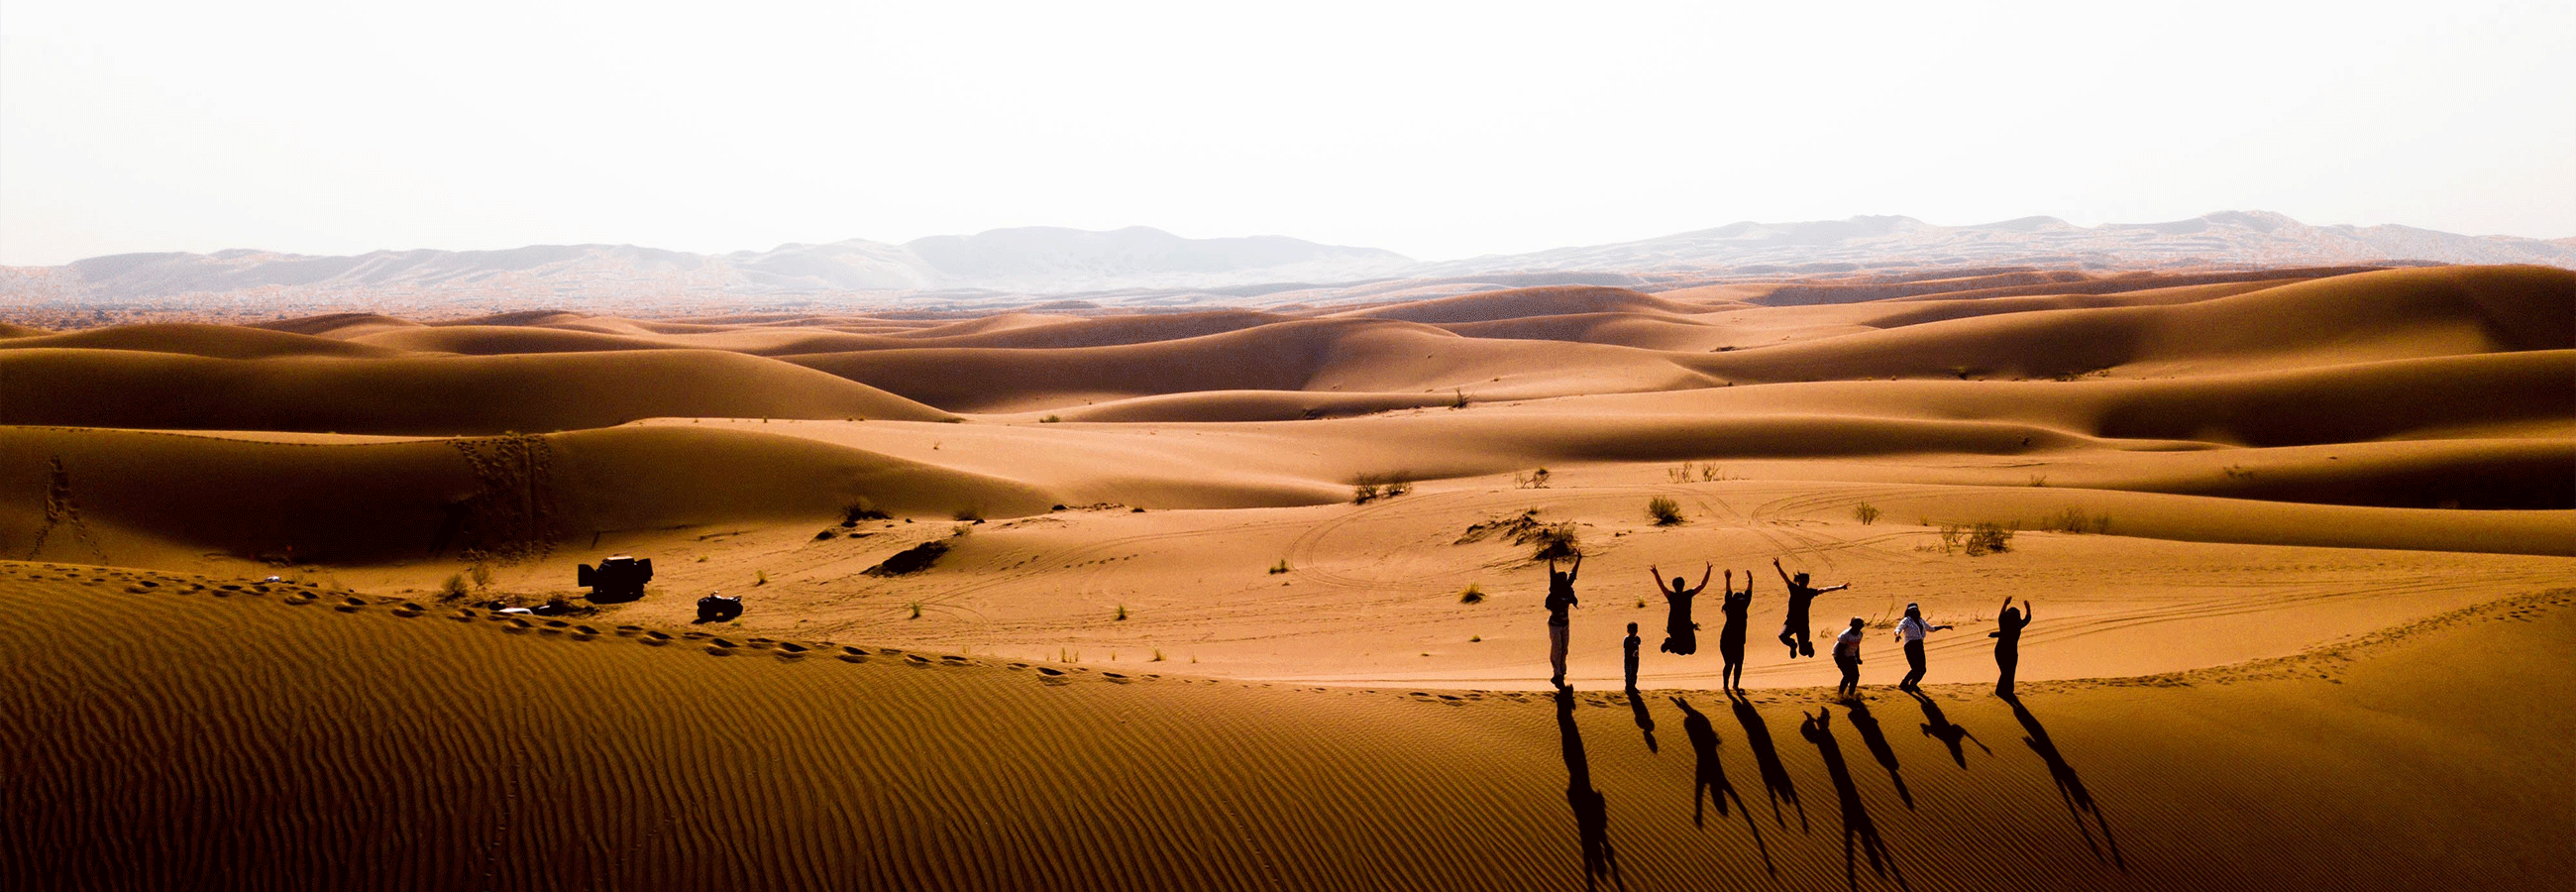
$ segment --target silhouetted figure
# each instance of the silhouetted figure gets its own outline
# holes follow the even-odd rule
[[[740,598],[711,593],[699,599],[696,605],[698,623],[729,621],[740,616],[744,609]]]
[[[1841,680],[1837,690],[1838,696],[1849,698],[1856,697],[1860,665],[1862,661],[1860,650],[1863,637],[1864,620],[1859,617],[1852,617],[1847,629],[1837,636],[1832,649],[1832,656],[1841,673]]]
[[[1864,701],[1856,699],[1847,704],[1848,715],[1854,728],[1860,735],[1866,747],[1887,772],[1900,799],[1910,811],[1915,808],[1910,791],[1901,774],[1899,762],[1877,719],[1868,709]]]
[[[1758,773],[1762,779],[1775,816],[1775,823],[1785,828],[1785,820],[1779,808],[1783,800],[1794,808],[1801,818],[1800,829],[1802,834],[1808,832],[1807,820],[1793,782],[1778,755],[1766,723],[1750,701],[1739,693],[1729,696],[1731,708],[1746,734],[1746,741],[1756,760]]]
[[[1922,733],[1926,736],[1932,737],[1944,744],[1959,767],[1965,769],[1963,741],[1976,742],[1980,749],[1991,756],[1991,750],[1966,729],[1949,721],[1933,699],[1918,691],[1913,694],[1925,716],[1925,723],[1921,725]]]
[[[2125,873],[2125,862],[2100,810],[2072,766],[2066,761],[2038,720],[2016,696],[2004,695],[2026,732],[2024,741],[2046,764],[2058,789],[2089,849],[2101,860],[2104,851],[2096,843],[2091,829],[2085,826],[2084,815],[2091,815],[2109,849],[2110,859]]]
[[[1691,602],[1705,587],[1714,566],[1705,569],[1698,586],[1686,588],[1683,577],[1673,577],[1668,587],[1663,581],[1659,569],[1650,564],[1650,573],[1668,606],[1667,637],[1660,647],[1662,651],[1679,655],[1690,655],[1696,653],[1698,624],[1692,620]]]
[[[1578,603],[1573,588],[1582,559],[1578,553],[1569,569],[1559,572],[1555,558],[1549,560],[1549,592],[1544,605],[1549,610],[1550,658],[1553,670],[1552,683],[1560,689],[1564,689],[1567,670],[1566,661],[1570,635],[1568,610]]]
[[[1909,603],[1906,607],[1904,616],[1897,625],[1895,639],[1901,643],[1910,669],[1898,685],[1901,690],[1915,691],[1926,670],[1924,639],[1929,632],[1952,629],[1949,625],[1930,626],[1922,617],[1919,604]]]
[[[1592,784],[1585,747],[1573,718],[1574,700],[1571,689],[1560,689],[1556,695],[1556,709],[1564,760],[1569,774],[1566,796],[1577,822],[1587,889],[1595,888],[1599,879],[1606,876],[1619,888],[1624,889],[1624,882],[1619,873],[1615,853],[1608,839],[1606,800]]]
[[[1885,879],[1892,871],[1900,887],[1909,887],[1886,847],[1865,807],[1829,726],[1830,712],[1828,708],[1802,721],[1800,733],[1817,747],[1837,792],[1844,825],[1847,883],[1849,888],[1857,890],[1856,864],[1853,851],[1856,838],[1876,874]]]
[[[1623,641],[1623,662],[1625,690],[1631,692],[1636,691],[1641,639],[1638,634],[1638,624],[1630,621],[1627,625],[1627,634]]]
[[[1998,631],[1989,634],[1990,638],[1996,638],[1995,658],[1999,668],[1999,676],[1996,691],[1997,695],[2009,698],[2013,696],[2013,688],[2018,659],[2018,642],[2023,630],[2031,622],[2030,602],[2025,601],[2023,608],[2012,608],[2012,598],[2008,596],[1998,618]]]
[[[1642,734],[1650,752],[1659,752],[1659,745],[1654,734],[1655,723],[1647,708],[1644,698],[1632,687],[1625,692],[1631,705],[1634,719]]]
[[[1722,817],[1728,814],[1728,799],[1733,799],[1736,810],[1742,812],[1765,863],[1766,871],[1776,876],[1776,869],[1768,855],[1758,824],[1725,774],[1717,752],[1720,740],[1709,719],[1679,697],[1671,697],[1672,701],[1683,713],[1684,729],[1696,756],[1693,816],[1694,826],[1703,826],[1704,804],[1713,801]]]
[[[1754,575],[1749,569],[1746,574],[1746,586],[1740,594],[1733,590],[1733,573],[1731,569],[1726,575],[1721,610],[1724,617],[1719,643],[1719,648],[1724,665],[1721,677],[1721,688],[1729,690],[1742,690],[1741,677],[1743,669],[1746,636]]]
[[[1814,656],[1810,638],[1809,615],[1811,602],[1820,594],[1849,588],[1848,584],[1839,584],[1819,589],[1808,585],[1810,577],[1806,572],[1789,575],[1775,558],[1775,572],[1779,572],[1788,589],[1788,609],[1779,640],[1789,647],[1791,657]]]

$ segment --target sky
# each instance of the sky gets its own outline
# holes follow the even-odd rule
[[[1724,225],[1900,214],[1951,226],[2046,214],[2084,225],[2181,219],[2220,210],[2274,210],[2313,224],[2400,224],[2475,234],[2576,237],[2576,2],[1759,3],[1243,2],[1228,3],[484,2],[395,3],[10,0],[0,8],[0,265],[46,265],[111,253],[252,248],[320,254],[609,242],[713,253],[859,238],[890,242],[1014,226],[1154,227],[1193,237],[1277,234],[1440,259],[1629,240]]]

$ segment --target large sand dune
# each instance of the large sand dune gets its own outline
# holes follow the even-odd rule
[[[995,316],[825,311],[671,321],[531,310],[439,324],[348,312],[266,323],[0,332],[0,563],[0,754],[0,887],[297,888],[1532,888],[2428,888],[2462,881],[2548,888],[2571,867],[2567,711],[2523,708],[2571,689],[2554,646],[2576,615],[2576,273],[2533,266],[2096,275],[2009,270],[1866,285],[1790,281],[1689,287],[1390,285],[1373,305],[1119,315],[1072,303]],[[1662,653],[1666,613],[1647,579],[1704,568],[1755,577],[1743,701],[1719,696],[1717,595],[1700,597],[1698,654]],[[1831,665],[1782,653],[1778,561],[1849,588],[1817,601],[1816,624],[1871,623],[1862,706],[1828,702]],[[1570,532],[1584,554],[1565,709],[1551,697],[1534,529]],[[1899,695],[1888,627],[1907,602],[1958,628],[1930,638],[1930,697]],[[2035,605],[2018,703],[1988,696],[1995,611],[2006,595]],[[573,569],[620,550],[657,562],[642,600],[588,604]],[[549,622],[461,608],[553,598],[598,612]],[[1618,695],[1622,636],[1633,621],[1644,640],[1636,695]],[[697,595],[742,595],[739,621],[691,627]],[[1969,548],[1980,524],[2007,543]]]

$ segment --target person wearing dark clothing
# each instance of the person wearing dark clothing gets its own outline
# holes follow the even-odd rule
[[[1790,657],[1813,656],[1813,648],[1810,640],[1809,611],[1812,600],[1821,594],[1849,588],[1849,584],[1839,584],[1822,588],[1811,587],[1809,574],[1801,572],[1791,576],[1781,566],[1776,558],[1774,562],[1775,571],[1780,573],[1789,590],[1789,605],[1780,639],[1790,650]]]
[[[2012,606],[2012,598],[2008,596],[1998,618],[1998,631],[1990,633],[1988,637],[1996,639],[1995,658],[1999,668],[1999,676],[1996,692],[1999,696],[2012,697],[2014,680],[2018,659],[2018,642],[2023,630],[2033,618],[2030,602],[2025,601],[2023,607],[2017,609]]]
[[[1731,569],[1724,581],[1726,587],[1721,608],[1724,617],[1719,644],[1720,653],[1724,664],[1721,677],[1721,690],[1741,690],[1741,675],[1743,670],[1745,638],[1752,592],[1753,574],[1748,569],[1745,589],[1739,594],[1733,590]]]
[[[1910,669],[1898,686],[1901,690],[1915,691],[1926,670],[1924,637],[1930,632],[1952,629],[1949,625],[1932,626],[1923,618],[1918,604],[1909,603],[1905,609],[1905,616],[1897,625],[1895,637],[1901,643]]]
[[[1692,599],[1703,591],[1714,566],[1704,568],[1703,577],[1696,587],[1685,587],[1683,577],[1673,577],[1670,584],[1666,586],[1658,568],[1650,564],[1650,573],[1668,605],[1667,637],[1659,649],[1677,655],[1690,655],[1696,652],[1696,632],[1699,626],[1691,617]]]
[[[1549,559],[1549,592],[1544,603],[1549,612],[1550,656],[1553,671],[1552,684],[1560,688],[1565,687],[1566,663],[1570,635],[1568,610],[1578,603],[1573,587],[1582,559],[1578,553],[1569,569],[1559,571],[1555,559]]]
[[[1627,623],[1628,633],[1623,641],[1625,690],[1633,692],[1637,689],[1637,680],[1641,642],[1636,622]]]

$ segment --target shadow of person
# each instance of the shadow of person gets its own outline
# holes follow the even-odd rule
[[[1694,779],[1693,826],[1703,826],[1704,803],[1714,801],[1722,817],[1728,814],[1728,799],[1733,800],[1736,811],[1743,815],[1764,862],[1768,874],[1777,877],[1777,871],[1767,851],[1767,845],[1751,812],[1725,774],[1717,752],[1721,740],[1707,717],[1678,696],[1670,698],[1683,714],[1683,728],[1697,759]]]
[[[1966,769],[1963,742],[1975,742],[1980,750],[1991,756],[1991,750],[1966,729],[1949,721],[1934,699],[1919,691],[1911,692],[1925,715],[1925,722],[1921,726],[1923,735],[1932,737],[1944,744],[1958,767]]]
[[[1844,826],[1843,842],[1845,847],[1847,887],[1857,890],[1857,877],[1854,847],[1856,839],[1877,877],[1887,878],[1892,874],[1900,888],[1910,888],[1866,810],[1840,750],[1838,742],[1830,730],[1830,709],[1824,709],[1814,716],[1802,719],[1800,734],[1816,746],[1836,789]]]
[[[1577,822],[1587,890],[1596,888],[1599,880],[1606,876],[1615,887],[1624,890],[1624,885],[1607,832],[1606,799],[1592,784],[1585,746],[1573,718],[1574,698],[1570,688],[1560,688],[1555,697],[1562,752],[1568,773],[1566,796]]]
[[[1654,734],[1655,723],[1647,708],[1645,700],[1636,689],[1630,688],[1625,692],[1632,709],[1634,721],[1642,733],[1650,752],[1659,753],[1659,744]]]
[[[2024,742],[2043,759],[2079,831],[2098,861],[2104,857],[2103,845],[2107,845],[2111,862],[2125,873],[2126,867],[2118,846],[2097,804],[2073,768],[2064,758],[2042,725],[2016,695],[1999,695],[2012,706],[2016,717],[2026,732]],[[2102,845],[2097,845],[2093,831],[2095,827],[2100,830]],[[2093,820],[2094,828],[2086,827],[2085,818],[2089,814]]]
[[[1738,692],[1729,692],[1729,698],[1732,710],[1746,734],[1746,741],[1756,760],[1758,772],[1763,781],[1777,824],[1786,827],[1780,806],[1784,801],[1795,809],[1800,818],[1800,830],[1802,834],[1808,833],[1808,822],[1794,785],[1777,752],[1767,725],[1749,699]]]
[[[1903,804],[1912,811],[1915,805],[1909,789],[1900,773],[1899,763],[1876,718],[1868,710],[1864,701],[1856,698],[1846,703],[1850,721],[1875,759],[1885,768]]]

